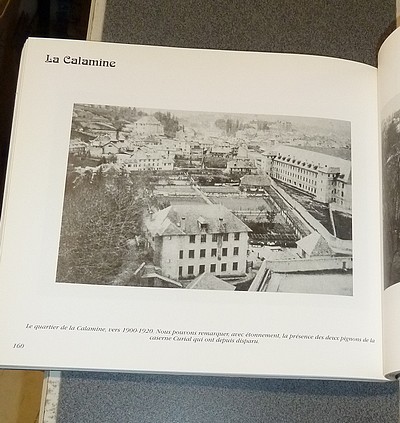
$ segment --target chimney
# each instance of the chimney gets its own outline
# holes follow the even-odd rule
[[[186,219],[185,217],[181,217],[181,228],[184,232],[186,229]]]

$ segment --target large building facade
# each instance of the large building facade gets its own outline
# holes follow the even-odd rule
[[[294,147],[279,147],[276,152],[271,164],[270,174],[273,178],[308,194],[321,203],[333,203],[340,209],[351,211],[352,205],[351,161],[347,160],[338,157]]]
[[[246,267],[249,227],[222,205],[180,205],[168,207],[153,214],[145,220],[145,228],[148,241],[154,251],[154,264],[162,269],[163,275],[176,280],[181,279],[190,279],[206,272],[222,277],[243,276],[246,272]]]

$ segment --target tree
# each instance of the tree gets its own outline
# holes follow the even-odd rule
[[[67,282],[97,284],[110,284],[125,264],[127,259],[131,252],[130,241],[141,233],[143,213],[146,208],[146,181],[141,177],[132,178],[123,172],[106,174],[100,170],[96,172],[87,172],[79,177],[75,174],[67,177],[65,193],[57,272],[57,282]]]

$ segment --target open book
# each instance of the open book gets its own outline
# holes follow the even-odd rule
[[[1,228],[0,285],[0,364],[5,367],[43,368],[380,380],[393,377],[400,371],[399,311],[400,279],[400,30],[390,36],[379,52],[379,69],[339,59],[298,55],[182,49],[57,40],[29,39],[24,48],[18,85]]]

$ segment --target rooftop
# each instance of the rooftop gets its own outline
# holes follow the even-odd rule
[[[339,173],[344,176],[340,179],[349,180],[351,176],[351,161],[342,158],[317,151],[313,151],[289,146],[280,146],[275,148],[277,153],[277,157],[284,161],[288,161],[289,159],[295,162],[294,164],[300,166],[312,166],[316,170],[328,172],[332,169],[339,168]]]
[[[203,273],[197,277],[191,282],[189,284],[186,288],[189,289],[194,289],[215,290],[220,290],[231,291],[236,290],[234,286],[228,283],[209,273]]]
[[[252,230],[223,205],[197,204],[195,205],[172,205],[153,214],[145,220],[145,224],[152,235],[166,236],[169,235],[184,235],[206,233],[221,233],[248,232]]]

